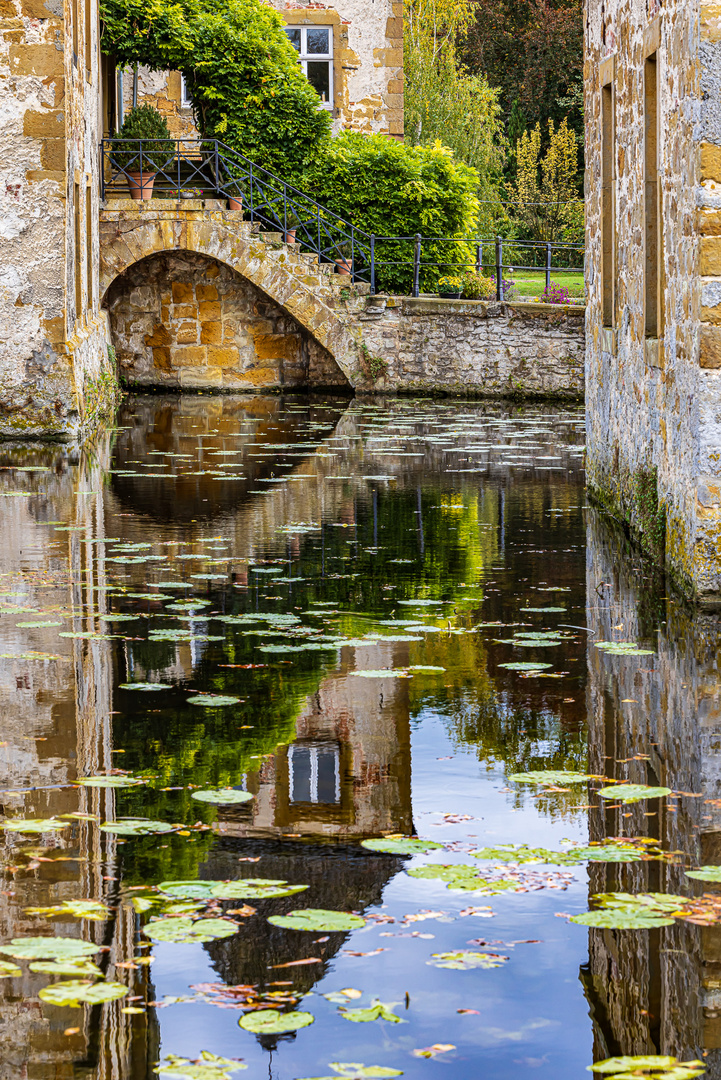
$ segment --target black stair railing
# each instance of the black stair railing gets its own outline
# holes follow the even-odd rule
[[[209,139],[105,139],[101,141],[101,199],[134,196],[141,207],[147,198],[175,199],[196,198],[228,201],[229,207],[266,231],[280,232],[285,240],[293,240],[302,251],[314,254],[320,263],[330,263],[354,282],[366,282],[372,295],[388,273],[403,271],[413,296],[419,296],[424,270],[447,274],[489,271],[495,279],[497,300],[504,300],[509,282],[504,281],[504,270],[543,270],[548,288],[553,268],[583,274],[583,245],[511,241],[513,253],[523,252],[531,263],[504,262],[504,242],[501,238],[396,236],[378,236],[359,228],[313,198],[220,141]],[[442,253],[455,252],[458,258],[438,260],[438,247],[443,244]]]

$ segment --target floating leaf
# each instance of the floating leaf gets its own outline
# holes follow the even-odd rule
[[[148,691],[158,691],[172,688],[171,684],[166,684],[150,682],[137,682],[135,683],[119,684],[120,688],[129,690]]]
[[[29,818],[27,819],[14,819],[6,820],[2,823],[2,827],[9,831],[29,834],[36,833],[43,833],[51,831],[57,831],[61,829],[69,827],[71,823],[67,821],[62,821],[54,818],[44,819],[37,819]]]
[[[581,783],[591,778],[588,774],[567,770],[533,770],[528,772],[511,774],[508,778],[509,781],[557,786],[567,784]]]
[[[635,911],[600,909],[579,914],[571,917],[570,921],[577,924],[606,929],[649,929],[666,925],[672,925],[674,921],[672,918]]]
[[[96,775],[77,779],[76,783],[89,787],[110,788],[120,788],[140,785],[144,783],[142,779],[133,777],[126,775]]]
[[[248,1031],[259,1035],[266,1034],[278,1034],[298,1030],[313,1023],[315,1018],[311,1013],[299,1012],[282,1013],[272,1009],[255,1011],[243,1016],[239,1021],[239,1026]]]
[[[88,957],[99,951],[100,946],[82,939],[58,936],[56,937],[36,937],[16,938],[12,939],[9,945],[0,946],[0,954],[8,955],[16,959],[41,960],[63,960]]]
[[[351,1063],[331,1062],[328,1066],[334,1070],[334,1075],[325,1077],[305,1078],[305,1080],[338,1080],[339,1075],[344,1080],[384,1080],[403,1075],[401,1070],[380,1066],[366,1066],[359,1063]]]
[[[636,643],[630,642],[622,642],[602,641],[600,642],[594,642],[595,647],[604,652],[611,655],[654,655],[655,651],[651,649],[644,649],[639,647]]]
[[[163,1075],[168,1075],[186,1080],[231,1080],[230,1073],[248,1068],[246,1064],[240,1061],[217,1056],[204,1050],[198,1059],[192,1060],[169,1054],[165,1060],[160,1062],[154,1068],[154,1072]]]
[[[539,671],[546,670],[554,666],[549,663],[508,662],[499,664],[498,666],[505,669],[522,672]]]
[[[8,978],[22,975],[22,970],[19,966],[8,961],[0,961],[0,978]]]
[[[377,999],[373,999],[370,1006],[365,1008],[350,1009],[341,1007],[338,1011],[343,1018],[355,1023],[360,1023],[371,1022],[380,1019],[393,1023],[403,1023],[404,1021],[391,1010],[394,1003],[384,1003]]]
[[[707,1066],[699,1060],[680,1062],[674,1057],[657,1055],[643,1055],[639,1056],[622,1056],[606,1059],[587,1067],[587,1071],[599,1072],[611,1076],[611,1080],[634,1080],[645,1077],[649,1080],[690,1080],[704,1072]]]
[[[704,881],[721,882],[721,866],[710,866],[706,865],[694,870],[685,872],[688,877]]]
[[[129,988],[124,984],[117,982],[101,982],[93,983],[86,981],[70,980],[55,983],[45,987],[39,991],[39,998],[47,1003],[59,1006],[79,1007],[85,1003],[95,1005],[119,999],[129,994]]]
[[[254,798],[253,794],[249,792],[234,788],[226,788],[224,789],[212,789],[197,791],[193,792],[191,797],[196,800],[219,805],[230,805],[243,803]]]
[[[173,831],[173,826],[165,822],[141,818],[124,818],[114,821],[108,821],[100,825],[100,829],[105,832],[128,836],[139,835],[147,835],[155,833],[165,833]]]
[[[186,703],[190,704],[208,707],[220,707],[233,705],[239,703],[241,699],[237,697],[201,693],[188,698]]]
[[[357,915],[339,911],[309,908],[292,910],[288,915],[270,916],[267,921],[273,925],[292,929],[316,932],[341,932],[350,931],[365,926],[365,919]]]
[[[519,882],[512,880],[494,880],[481,877],[476,867],[462,864],[443,865],[439,864],[432,864],[406,872],[413,877],[423,879],[440,879],[446,883],[447,888],[454,890],[481,891],[493,894],[518,888]]]
[[[170,917],[150,921],[144,928],[144,933],[153,940],[187,944],[203,943],[224,938],[231,936],[237,932],[238,926],[230,920],[219,918],[212,918],[193,920],[188,917]]]
[[[217,881],[199,879],[186,881],[167,881],[160,884],[159,889],[168,896],[184,899],[261,899],[288,896],[305,890],[309,887],[304,884],[290,885],[282,879],[248,879]]]
[[[46,916],[71,915],[77,918],[84,918],[95,921],[102,921],[108,918],[111,913],[110,909],[100,901],[89,899],[65,900],[61,904],[44,907],[34,907],[25,909],[28,914],[37,914]]]
[[[426,961],[427,965],[456,970],[468,970],[480,968],[488,969],[498,967],[507,961],[508,957],[497,954],[480,952],[469,950],[460,950],[452,952],[446,952],[433,954],[430,960]]]
[[[642,801],[646,799],[660,798],[671,794],[671,789],[664,787],[656,787],[639,784],[617,784],[600,789],[597,793],[600,797],[628,804]]]
[[[102,979],[104,974],[101,968],[89,959],[40,961],[29,964],[29,969],[33,972],[47,974],[54,974],[73,977],[90,976]]]
[[[403,855],[412,855],[443,848],[443,844],[427,840],[423,840],[416,837],[390,836],[380,838],[366,839],[361,842],[362,846],[372,851]]]

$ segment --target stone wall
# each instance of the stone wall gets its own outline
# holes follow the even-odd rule
[[[78,0],[72,11],[57,0],[5,0],[0,6],[0,317],[0,436],[77,438],[83,423],[85,381],[99,382],[108,371],[106,317],[100,312],[98,290],[98,121],[99,109],[98,16],[96,0]],[[87,20],[83,3],[91,4]]]
[[[474,394],[481,396],[543,396],[575,398],[583,397],[584,351],[584,309],[538,304],[501,304],[472,301],[377,296],[368,298],[364,309],[356,317],[365,352],[364,366],[369,372],[386,370],[373,380],[375,390],[403,392]]]
[[[590,0],[586,30],[586,110],[588,338],[586,367],[589,487],[656,555],[662,551],[677,581],[691,596],[718,603],[721,591],[721,220],[718,187],[721,177],[721,9],[690,0]],[[646,216],[644,69],[646,58],[655,54],[658,67],[658,161],[660,181],[660,263],[662,318],[657,336],[649,336],[645,320]],[[615,293],[612,326],[602,312],[602,86],[607,83],[613,96],[616,128],[612,154],[615,176],[611,185],[615,206],[607,256],[613,259]],[[657,485],[659,514],[653,489]]]
[[[255,286],[226,265],[192,252],[166,252],[140,260],[114,281],[106,297],[120,374],[130,385],[233,390],[311,385],[348,387],[347,380],[328,351],[315,341],[308,331]]]

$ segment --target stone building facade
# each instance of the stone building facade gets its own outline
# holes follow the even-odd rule
[[[108,375],[109,331],[98,293],[99,215],[98,159],[100,78],[98,0],[4,0],[0,5],[0,270],[0,436],[75,438],[90,419],[86,403],[96,401]]]
[[[630,528],[658,556],[664,549],[668,567],[687,594],[714,604],[721,599],[721,132],[721,6],[691,0],[588,0],[586,21],[587,315],[586,380],[588,432],[588,481],[591,492]]]
[[[396,0],[340,0],[336,7],[312,0],[308,5],[291,0],[272,0],[287,25],[287,31],[299,54],[299,60],[332,116],[334,133],[344,129],[403,137],[403,1]],[[176,72],[154,72],[141,66],[136,73],[126,68],[118,82],[117,95],[125,115],[136,99],[138,104],[151,104],[166,117],[174,138],[197,137],[191,102],[180,74]]]

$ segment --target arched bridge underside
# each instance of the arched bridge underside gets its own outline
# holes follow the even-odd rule
[[[298,384],[298,359],[293,350],[305,356],[307,383],[332,382],[354,386],[363,381],[360,344],[349,328],[357,287],[316,260],[269,234],[260,234],[238,211],[195,209],[157,199],[138,203],[122,199],[100,213],[100,296],[117,326],[113,327],[119,359],[132,366],[134,349],[139,371],[126,371],[132,381],[147,385],[214,385],[213,378],[221,380],[218,388],[230,388],[241,383],[259,386],[273,382],[272,372],[292,371]],[[254,360],[249,370],[237,377],[239,350],[233,334],[247,342],[251,336]],[[242,288],[246,288],[245,307],[264,317],[243,327]],[[178,364],[197,376],[177,380]],[[227,268],[244,279],[231,288]],[[291,316],[279,330],[277,321],[281,315]],[[144,277],[136,265],[145,261]],[[133,333],[123,334],[122,326],[132,327]],[[136,309],[128,309],[129,296]],[[331,379],[322,377],[332,369]]]

